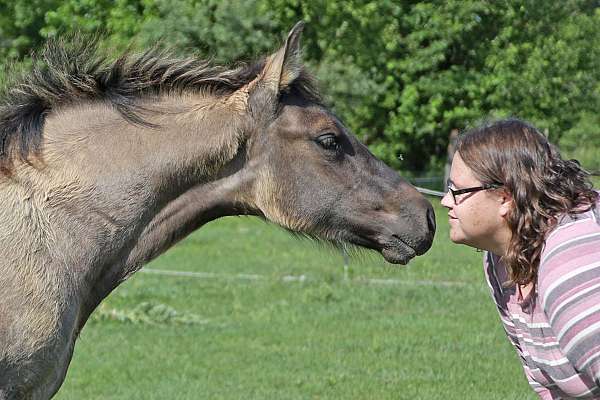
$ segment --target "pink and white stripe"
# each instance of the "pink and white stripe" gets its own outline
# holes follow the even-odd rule
[[[496,255],[485,253],[484,264],[488,284],[508,336],[520,357],[527,378],[531,386],[542,399],[571,399],[575,398],[600,399],[600,218],[591,211],[574,217],[566,217],[548,237],[541,259],[536,290],[529,298],[520,299],[516,287],[502,287],[507,278],[506,268]]]

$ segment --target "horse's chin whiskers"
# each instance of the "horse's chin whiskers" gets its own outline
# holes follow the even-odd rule
[[[310,234],[318,239],[316,240],[323,240],[328,242],[337,248],[341,248],[346,243],[350,243],[345,239],[344,239],[342,234],[339,230],[330,228],[323,228],[319,229],[316,229]]]

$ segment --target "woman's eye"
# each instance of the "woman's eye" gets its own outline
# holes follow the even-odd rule
[[[316,138],[316,142],[322,147],[327,150],[337,150],[339,149],[339,145],[337,137],[333,134],[331,133],[328,133],[321,135]]]

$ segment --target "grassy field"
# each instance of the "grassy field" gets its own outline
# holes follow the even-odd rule
[[[447,238],[448,227],[444,211],[437,206],[438,232],[432,250],[406,267],[390,266],[378,254],[364,253],[352,258],[346,272],[339,252],[307,241],[299,240],[273,226],[252,218],[228,218],[210,223],[144,269],[195,272],[201,276],[172,276],[141,272],[122,285],[100,307],[82,331],[67,378],[56,398],[61,400],[100,399],[535,399],[523,375],[516,355],[506,339],[483,278],[480,254],[469,248],[452,245]]]

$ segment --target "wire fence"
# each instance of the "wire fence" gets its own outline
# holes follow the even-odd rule
[[[416,187],[416,189],[420,192],[424,194],[431,195],[442,198],[443,197],[445,196],[445,193],[443,192],[429,189],[420,187]]]
[[[445,192],[438,190],[444,187],[444,177],[434,176],[430,177],[417,177],[409,179],[409,180],[416,188],[421,193],[438,197],[444,197]]]

